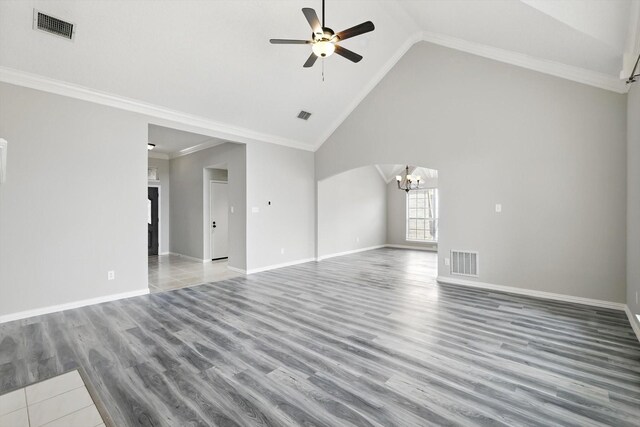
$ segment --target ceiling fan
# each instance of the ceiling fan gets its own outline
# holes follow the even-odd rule
[[[336,34],[331,28],[325,27],[325,4],[324,0],[322,2],[322,26],[315,11],[313,8],[303,8],[302,11],[312,29],[312,36],[311,40],[271,39],[269,43],[276,44],[311,44],[312,52],[303,66],[307,68],[313,66],[319,56],[324,58],[329,56],[334,53],[338,54],[355,63],[359,62],[364,57],[337,44],[342,41],[374,30],[374,25],[370,20],[340,32]]]

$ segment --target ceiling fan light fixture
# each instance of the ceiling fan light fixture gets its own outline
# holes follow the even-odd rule
[[[147,147],[149,151],[154,149],[155,148],[155,144],[149,143],[148,142],[148,147]]]
[[[325,58],[331,55],[335,52],[335,45],[333,42],[325,40],[319,40],[312,45],[312,49],[315,55],[319,57]]]

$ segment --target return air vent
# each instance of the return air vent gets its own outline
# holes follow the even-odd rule
[[[42,31],[62,37],[72,41],[74,31],[74,24],[62,20],[46,14],[34,9],[33,29]]]
[[[300,111],[300,112],[297,117],[300,119],[304,120],[308,120],[311,115],[311,113],[304,111]]]
[[[451,252],[451,274],[478,277],[478,252],[461,251],[453,250]]]

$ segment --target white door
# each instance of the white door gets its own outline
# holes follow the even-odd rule
[[[226,182],[212,182],[210,184],[210,207],[211,259],[220,259],[228,257],[228,195]]]

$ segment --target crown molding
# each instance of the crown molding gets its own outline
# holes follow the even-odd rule
[[[269,143],[309,151],[314,151],[314,145],[250,130],[245,128],[231,126],[202,117],[185,113],[136,100],[38,75],[6,67],[0,65],[0,82],[16,85],[77,99],[91,102],[149,116],[153,118],[171,121],[189,126],[193,126],[210,131],[215,137],[241,143],[258,142]]]
[[[165,160],[169,160],[169,158],[170,158],[168,154],[159,152],[148,151],[148,158],[160,159]]]
[[[169,154],[169,159],[173,159],[191,154],[200,151],[220,145],[227,143],[223,141],[206,141],[201,143],[194,146],[183,149]]]
[[[616,76],[612,76],[585,69],[556,62],[535,58],[528,55],[472,42],[444,35],[427,32],[423,32],[422,40],[428,42],[502,62],[577,82],[622,94],[629,92],[626,84]]]

